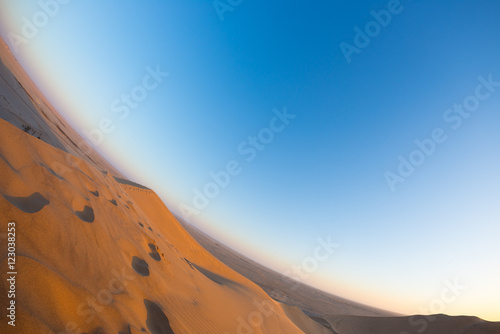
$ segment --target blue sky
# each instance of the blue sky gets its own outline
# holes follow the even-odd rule
[[[440,312],[452,314],[473,314],[497,321],[500,296],[498,257],[500,178],[500,87],[494,83],[500,81],[500,4],[494,0],[443,2],[423,1],[355,1],[339,4],[330,2],[243,1],[234,7],[220,1],[231,9],[219,14],[211,1],[150,1],[146,3],[107,1],[97,5],[74,1],[64,4],[50,0],[39,2],[1,2],[1,35],[16,51],[16,56],[57,108],[82,134],[97,129],[104,118],[113,124],[113,132],[105,134],[97,149],[133,180],[153,188],[174,212],[182,214],[187,206],[198,212],[188,218],[201,229],[256,260],[282,272],[312,256],[320,238],[330,238],[341,245],[327,261],[321,261],[303,282],[343,296],[403,313],[417,313],[439,297],[445,281],[458,279],[467,288]],[[225,186],[214,190],[210,174],[226,170],[229,162],[236,171]],[[135,92],[141,99],[124,118],[112,108],[126,106],[122,98]],[[197,190],[203,193],[206,186],[218,193],[200,210],[193,202]],[[141,91],[145,76],[158,69],[163,75],[154,89]],[[418,164],[404,177],[398,174],[401,159]],[[341,42],[358,49],[347,57],[342,51]],[[454,109],[454,104],[465,103],[471,111]],[[286,122],[274,118],[286,112],[291,116]],[[29,23],[39,29],[26,38]],[[427,143],[427,155],[414,141]],[[374,24],[377,14],[384,24]]]

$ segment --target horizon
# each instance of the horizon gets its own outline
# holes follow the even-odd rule
[[[152,4],[150,8],[120,3],[121,16],[112,3],[101,4],[99,13],[89,4],[52,2],[57,8],[31,4],[2,4],[0,34],[28,74],[61,115],[127,178],[153,189],[175,215],[239,253],[279,273],[287,273],[303,283],[341,297],[400,314],[435,313],[475,315],[488,320],[500,320],[495,308],[500,297],[500,269],[494,266],[500,247],[496,241],[500,219],[499,130],[500,85],[498,32],[500,24],[494,16],[500,5],[492,1],[456,4],[452,10],[445,4],[391,0],[374,3],[332,4],[324,2],[309,6],[241,2],[238,6],[214,8],[211,2]],[[442,301],[443,291],[452,291],[457,290],[452,302]],[[45,13],[46,23],[36,26],[37,13]]]

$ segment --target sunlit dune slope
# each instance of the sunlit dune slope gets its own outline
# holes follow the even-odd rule
[[[16,302],[17,314],[15,330],[7,325],[6,321],[0,322],[1,333],[172,333],[237,333],[247,327],[255,333],[303,333],[288,318],[282,308],[253,283],[221,263],[201,247],[179,224],[153,191],[119,183],[111,176],[98,170],[86,161],[76,158],[74,166],[67,165],[67,153],[51,146],[0,119],[0,231],[5,239],[8,220],[16,221],[17,267]],[[2,273],[6,273],[6,247],[1,248]],[[0,295],[6,296],[7,282],[2,279]],[[6,310],[6,299],[2,297],[0,308]]]

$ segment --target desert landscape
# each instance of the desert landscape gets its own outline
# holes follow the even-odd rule
[[[0,323],[0,333],[116,333],[120,334],[147,333],[155,334],[170,333],[264,333],[407,334],[412,333],[449,334],[500,333],[500,323],[487,322],[475,317],[415,316],[396,314],[346,300],[293,281],[258,264],[222,245],[174,216],[151,188],[130,181],[87,144],[48,102],[2,42],[0,70],[0,221],[2,283],[0,287],[0,306],[4,314]],[[8,249],[8,242],[15,243],[14,249]]]

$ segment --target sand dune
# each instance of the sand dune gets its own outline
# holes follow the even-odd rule
[[[336,333],[349,334],[363,334],[367,333],[374,334],[407,334],[411,333],[440,334],[496,334],[500,333],[500,323],[493,323],[484,321],[476,317],[452,317],[444,315],[435,315],[433,316],[393,317],[380,318],[372,317],[343,316],[329,317],[328,320]]]
[[[252,314],[253,333],[302,333],[275,302],[258,286],[221,263],[199,245],[180,225],[153,191],[122,184],[85,161],[81,161],[78,168],[67,166],[64,173],[56,175],[43,166],[49,166],[57,162],[65,165],[67,153],[51,146],[0,119],[0,176],[0,193],[1,221],[15,220],[17,227],[17,264],[18,271],[16,301],[18,310],[15,330],[6,326],[6,321],[0,322],[0,332],[25,333],[59,333],[74,327],[84,333],[140,333],[144,330],[153,333],[238,333],[238,327],[247,326],[248,317]],[[6,267],[6,248],[1,249],[2,268]],[[6,282],[2,280],[0,295],[6,296]],[[259,308],[273,310],[271,315],[265,316]],[[0,298],[2,310],[6,308],[6,298]],[[6,234],[6,224],[1,224],[1,232]],[[104,196],[96,196],[90,192],[98,192]],[[138,222],[149,228],[142,228]]]
[[[281,306],[289,318],[302,330],[306,333],[368,334],[416,334],[421,333],[438,334],[459,334],[500,333],[500,323],[487,322],[475,317],[451,317],[442,315],[430,316],[414,316],[406,317],[351,301],[327,293],[293,280],[269,269],[251,260],[227,247],[185,222],[178,218],[182,224],[196,240],[214,255],[230,267],[259,285],[270,295],[275,299],[281,301]],[[314,319],[315,323],[311,324],[309,319]]]
[[[299,307],[285,304],[281,304],[281,307],[285,313],[304,333],[326,334],[330,334],[333,332],[315,321],[311,321],[311,318],[304,313]]]
[[[178,223],[155,193],[148,188],[125,179],[118,171],[95,152],[83,152],[78,144],[81,139],[55,111],[7,50],[2,48],[0,75],[0,205],[0,234],[5,239],[8,221],[16,221],[16,267],[19,273],[16,282],[16,327],[9,326],[6,321],[0,321],[0,333],[236,333],[248,324],[248,316],[253,316],[251,329],[255,333],[303,333],[286,316],[277,303],[267,296],[258,286],[227,267],[202,248]],[[8,284],[4,276],[7,271],[7,247],[2,247],[0,251],[3,278],[0,287],[0,308],[6,309]],[[273,310],[272,315],[264,316],[261,310]]]
[[[304,284],[261,265],[225,246],[181,219],[177,217],[178,220],[195,239],[212,254],[233,269],[257,284],[267,292],[270,296],[284,304],[298,306],[310,316],[315,318],[322,323],[329,327],[328,322],[322,318],[331,315],[340,315],[376,316],[384,317],[401,315],[351,301],[341,297],[333,295]]]

